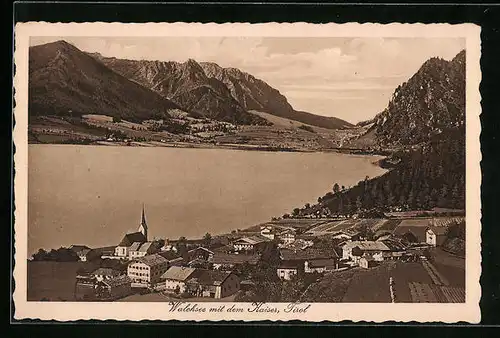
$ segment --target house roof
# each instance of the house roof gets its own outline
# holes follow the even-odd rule
[[[402,243],[402,241],[396,238],[387,238],[389,239],[381,240],[389,249],[396,251],[400,250],[404,250],[406,246]]]
[[[134,242],[138,242],[143,243],[148,241],[142,232],[135,232],[133,233],[129,233],[124,236],[122,240],[118,246],[124,246],[128,247],[132,245]]]
[[[331,249],[321,248],[308,247],[302,250],[280,249],[280,255],[283,260],[301,260],[322,259],[337,258],[338,256],[337,252],[332,248]]]
[[[162,278],[170,280],[181,281],[185,281],[197,270],[194,268],[183,267],[175,266],[171,266],[162,276]]]
[[[80,256],[85,256],[92,250],[90,249],[82,249],[82,250],[75,252]]]
[[[420,242],[425,242],[426,238],[426,231],[428,227],[418,226],[403,226],[399,225],[394,231],[393,234],[397,236],[403,236],[408,233],[410,233],[414,235]]]
[[[113,276],[117,276],[121,273],[119,271],[111,268],[103,268],[101,267],[92,272],[91,275],[96,275]]]
[[[191,283],[197,283],[203,285],[220,285],[231,275],[230,271],[205,270],[199,270],[199,275],[193,278],[190,278],[188,282]]]
[[[308,261],[309,268],[310,267],[314,268],[323,267],[333,267],[336,265],[336,261],[332,259],[319,259],[317,260],[312,260]]]
[[[142,244],[139,249],[138,251],[141,252],[147,252],[152,245],[154,243],[150,242],[145,242],[147,243]]]
[[[437,236],[445,235],[447,230],[447,227],[441,226],[442,227],[434,226],[431,226],[427,227],[427,230],[432,230],[433,233]]]
[[[241,242],[245,242],[243,243],[253,245],[258,244],[264,242],[265,242],[269,239],[265,238],[256,236],[253,236],[249,237],[244,237],[234,241],[234,243]]]
[[[299,263],[295,261],[286,260],[282,260],[279,265],[278,268],[279,269],[298,269],[299,265]]]
[[[126,275],[121,275],[107,280],[105,280],[102,282],[110,287],[116,287],[121,286],[125,284],[130,284],[132,280]]]
[[[75,252],[76,253],[77,253],[83,250],[89,250],[90,248],[88,246],[84,245],[72,245],[68,248],[71,250]]]
[[[250,264],[256,264],[258,261],[260,257],[259,255],[250,255],[236,254],[232,254],[222,253],[216,252],[210,260],[210,262],[214,263],[215,264],[242,264],[246,262]]]
[[[136,251],[140,248],[142,243],[138,242],[134,242],[129,248],[129,251]]]
[[[171,261],[179,258],[182,259],[176,252],[170,251],[159,251],[161,252],[156,253],[169,261]]]
[[[159,264],[168,263],[168,260],[162,256],[157,254],[154,254],[150,255],[144,256],[136,260],[136,262],[140,262],[145,264],[149,266],[154,266]]]
[[[365,251],[390,251],[390,248],[384,243],[380,241],[354,241],[350,242],[346,242],[343,247],[343,248],[350,249],[357,247],[362,250]]]
[[[188,251],[190,253],[200,250],[208,252],[210,254],[214,254],[214,252],[204,247],[199,247],[192,249]]]

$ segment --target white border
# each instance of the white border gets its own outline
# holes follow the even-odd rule
[[[364,24],[353,23],[341,24],[275,23],[258,24],[232,23],[223,24],[179,23],[168,24],[164,23],[131,24],[115,23],[54,23],[30,22],[17,24],[15,28],[15,114],[14,142],[16,146],[14,190],[15,194],[15,289],[13,297],[15,304],[15,319],[33,319],[66,321],[91,319],[140,320],[183,320],[204,321],[236,320],[249,321],[267,320],[276,321],[298,320],[315,322],[324,321],[334,322],[344,320],[373,322],[394,321],[441,322],[452,323],[460,321],[475,323],[480,322],[480,310],[479,305],[481,290],[479,282],[481,271],[481,226],[480,185],[481,181],[480,160],[480,100],[479,85],[481,77],[480,64],[480,27],[472,24],[402,24],[396,23],[385,25],[368,23]],[[304,314],[283,313],[286,304],[268,303],[281,309],[280,314],[258,313],[192,313],[170,312],[168,303],[120,303],[27,302],[27,196],[28,160],[27,151],[28,53],[30,36],[250,36],[297,37],[302,36],[331,37],[462,37],[466,39],[466,181],[466,217],[467,227],[466,268],[466,302],[462,304],[426,304],[316,303]],[[206,307],[220,305],[224,303],[202,303]]]

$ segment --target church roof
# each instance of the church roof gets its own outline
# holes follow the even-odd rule
[[[124,246],[128,247],[130,246],[135,242],[143,243],[148,241],[142,232],[135,232],[133,233],[129,233],[124,236],[122,240],[119,244],[118,246]]]

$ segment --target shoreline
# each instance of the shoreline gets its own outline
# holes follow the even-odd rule
[[[91,146],[120,147],[167,148],[196,149],[215,149],[234,150],[253,151],[276,152],[312,153],[333,153],[350,155],[373,156],[382,157],[378,160],[371,163],[381,168],[380,160],[389,156],[386,154],[371,152],[367,152],[359,149],[339,148],[309,149],[311,148],[287,148],[271,146],[266,146],[247,144],[224,144],[202,143],[176,142],[144,141],[139,142],[137,141],[126,143],[127,142],[104,141],[95,141],[89,143],[67,142],[43,143],[45,142],[28,142],[28,145],[68,145]]]

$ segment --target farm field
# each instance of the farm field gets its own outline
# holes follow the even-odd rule
[[[433,260],[431,265],[435,266],[436,270],[445,277],[449,284],[449,286],[456,287],[465,287],[465,259],[458,257],[444,251],[439,248],[436,248],[431,252]]]
[[[413,219],[405,219],[400,222],[399,226],[404,227],[415,227],[419,226],[422,227],[426,227],[430,225],[432,219],[428,218],[417,218]]]
[[[411,294],[410,283],[432,284],[432,280],[429,275],[420,262],[410,262],[408,263],[403,263],[397,264],[395,268],[391,270],[391,275],[394,281],[394,290],[395,294],[396,302],[401,303],[412,302],[412,298]]]
[[[413,282],[409,284],[412,300],[415,303],[461,303],[465,302],[465,293],[463,288],[446,287],[429,284],[413,283]]]
[[[267,223],[265,224],[272,225],[273,225],[285,227],[292,227],[298,229],[305,229],[329,222],[329,220],[307,219],[285,219],[281,220]]]
[[[385,230],[392,231],[398,227],[401,222],[401,220],[397,219],[390,219],[377,229],[378,231]]]

